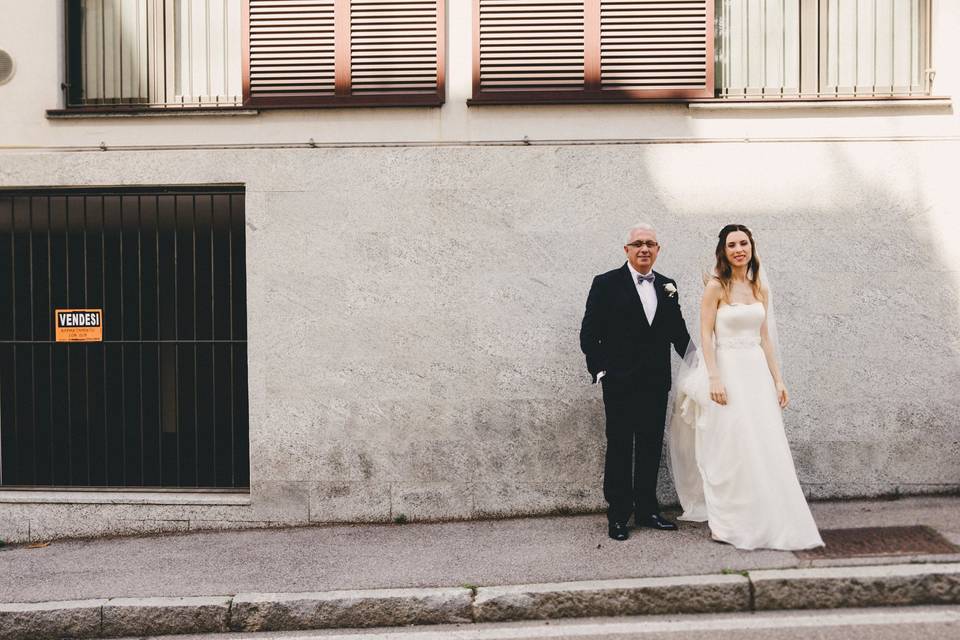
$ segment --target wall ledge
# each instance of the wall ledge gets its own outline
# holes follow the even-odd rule
[[[128,109],[52,109],[46,111],[46,118],[53,120],[98,119],[172,117],[176,118],[193,117],[255,116],[259,114],[259,109],[218,107],[207,107],[203,108]]]
[[[758,110],[778,111],[783,110],[832,109],[842,110],[861,109],[921,109],[940,110],[952,108],[952,98],[926,98],[928,99],[828,100],[747,100],[721,99],[688,103],[688,109],[697,111]]]
[[[87,491],[61,490],[0,490],[0,504],[107,504],[160,505],[208,505],[247,506],[251,504],[251,494],[238,492],[170,491],[139,491],[91,490]]]

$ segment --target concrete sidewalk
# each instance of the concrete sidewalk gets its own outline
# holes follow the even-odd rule
[[[45,548],[7,547],[0,552],[0,639],[56,637],[107,637],[223,630],[267,630],[488,621],[588,615],[619,615],[938,603],[960,603],[960,554],[801,560],[791,553],[767,551],[745,552],[709,541],[706,525],[682,523],[679,532],[636,530],[625,544],[608,540],[602,514],[454,523],[338,526],[54,542]],[[924,497],[885,501],[825,502],[811,505],[820,529],[880,526],[929,525],[955,544],[960,544],[960,497]]]

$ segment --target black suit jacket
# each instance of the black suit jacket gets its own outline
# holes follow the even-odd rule
[[[604,378],[605,387],[647,388],[668,390],[671,385],[670,344],[682,358],[691,340],[681,312],[678,292],[671,296],[663,287],[669,283],[675,285],[674,281],[654,271],[654,283],[658,304],[652,325],[648,322],[630,270],[625,262],[622,267],[594,277],[588,297],[580,333],[581,348],[586,356],[587,367],[594,380],[600,371],[606,371]]]

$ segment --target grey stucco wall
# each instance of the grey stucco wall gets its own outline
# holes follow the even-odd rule
[[[677,279],[689,330],[696,335],[701,272],[709,265],[716,231],[730,221],[753,227],[761,255],[775,279],[785,375],[794,398],[784,417],[801,481],[811,498],[954,491],[960,482],[960,262],[948,249],[959,237],[954,199],[958,141],[862,142],[595,144],[510,146],[440,146],[58,153],[0,152],[0,186],[245,183],[247,207],[251,493],[249,503],[195,504],[171,498],[160,504],[76,504],[61,498],[45,503],[0,498],[0,538],[15,540],[72,535],[325,522],[478,517],[600,509],[604,436],[600,390],[590,385],[576,337],[591,276],[623,264],[622,233],[633,222],[645,219],[657,226],[663,247],[656,269]],[[676,501],[666,466],[661,471],[661,500]]]

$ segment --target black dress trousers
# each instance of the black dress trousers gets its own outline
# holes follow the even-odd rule
[[[606,448],[603,490],[608,505],[608,522],[626,522],[632,513],[640,517],[659,512],[656,490],[663,443],[668,393],[668,389],[636,389],[617,387],[603,379],[603,393],[606,421]]]

